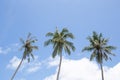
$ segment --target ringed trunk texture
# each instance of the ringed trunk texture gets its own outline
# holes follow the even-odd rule
[[[104,75],[102,63],[100,63],[101,71],[102,80],[104,80]]]
[[[22,57],[22,59],[19,64],[13,75],[10,80],[13,80],[20,67],[24,59],[24,57]]]
[[[61,69],[62,57],[62,52],[60,55],[60,59],[58,72],[57,75],[57,79],[55,80],[59,80],[60,71]]]

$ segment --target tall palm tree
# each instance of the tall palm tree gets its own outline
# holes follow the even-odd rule
[[[88,51],[92,52],[91,56],[90,57],[90,61],[94,59],[95,58],[97,63],[100,65],[101,71],[102,80],[104,80],[103,65],[103,61],[105,60],[106,61],[110,59],[111,60],[112,60],[110,56],[108,55],[113,55],[114,56],[116,55],[112,53],[112,50],[117,49],[113,46],[111,46],[107,44],[109,40],[104,38],[103,39],[102,33],[98,34],[95,32],[93,32],[93,35],[88,37],[87,39],[89,40],[90,44],[90,45],[82,49],[84,50],[81,51]]]
[[[30,55],[34,60],[34,56],[32,52],[33,52],[33,49],[38,49],[38,46],[34,46],[33,43],[34,43],[38,40],[34,38],[36,37],[32,37],[30,32],[27,37],[26,41],[25,41],[22,39],[19,40],[23,43],[23,44],[21,48],[21,50],[24,49],[23,55],[21,60],[19,64],[12,77],[11,76],[11,80],[13,80],[15,76],[21,65],[23,61],[27,58],[29,63],[30,61]]]
[[[60,33],[56,27],[56,31],[54,33],[50,32],[49,31],[46,35],[46,37],[50,37],[51,38],[46,41],[45,42],[45,46],[49,46],[47,45],[52,44],[53,46],[53,50],[54,48],[52,55],[53,58],[55,58],[57,54],[58,55],[60,56],[60,59],[58,71],[56,80],[59,80],[59,76],[61,67],[62,59],[62,52],[64,48],[64,51],[70,55],[71,54],[71,50],[74,51],[75,51],[75,48],[72,42],[71,42],[66,39],[72,38],[70,39],[74,39],[74,38],[73,34],[68,31],[69,30],[65,28],[64,27]]]

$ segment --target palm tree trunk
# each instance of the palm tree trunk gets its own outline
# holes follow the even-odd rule
[[[102,80],[104,80],[104,75],[102,63],[100,63],[101,72]]]
[[[22,59],[19,64],[16,70],[11,78],[11,80],[13,80],[15,76],[21,65],[24,59],[24,57],[22,57]]]
[[[60,71],[61,69],[62,57],[62,52],[60,55],[60,59],[58,72],[57,75],[57,79],[55,80],[59,80]]]

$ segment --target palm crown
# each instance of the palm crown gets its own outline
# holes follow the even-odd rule
[[[56,31],[54,33],[50,32],[45,35],[48,37],[50,37],[50,39],[45,42],[45,46],[50,45],[48,44],[53,44],[54,51],[53,51],[52,55],[53,59],[58,53],[59,56],[61,52],[62,53],[63,48],[65,51],[66,52],[70,55],[71,51],[70,49],[72,49],[74,52],[75,48],[72,42],[68,41],[67,39],[69,38],[74,39],[74,38],[73,34],[69,32],[66,28],[63,28],[61,32],[59,32],[56,28]]]
[[[98,63],[103,63],[103,60],[106,60],[106,62],[109,58],[111,60],[110,56],[108,55],[114,55],[112,56],[116,55],[111,52],[111,51],[115,49],[115,48],[116,47],[107,45],[108,41],[108,39],[103,38],[102,33],[98,34],[95,32],[93,32],[93,36],[89,36],[87,39],[89,40],[90,44],[90,45],[86,47],[81,51],[92,51],[92,53],[90,57],[90,60],[93,60],[95,58]]]
[[[34,43],[38,40],[34,38],[36,37],[32,37],[30,32],[27,37],[26,41],[25,41],[22,39],[20,39],[23,44],[24,45],[20,48],[23,49],[24,49],[23,58],[26,59],[27,57],[29,63],[30,61],[30,55],[34,60],[33,52],[32,54],[33,49],[38,49],[38,46],[33,45],[33,43]]]

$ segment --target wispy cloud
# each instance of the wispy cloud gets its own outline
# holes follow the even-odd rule
[[[38,60],[38,56],[35,56],[35,60],[28,64],[27,64],[25,68],[26,68],[27,73],[30,73],[37,72],[41,67],[42,66],[40,61]]]
[[[73,60],[65,59],[64,57],[61,69],[60,78],[60,80],[100,80],[101,78],[101,74],[100,69],[96,62],[90,62],[89,59],[85,58],[78,60]],[[105,66],[104,67],[105,80],[113,80],[113,79],[115,80],[119,80],[120,78],[119,74],[120,75],[119,67],[120,69],[120,63],[119,63],[113,67],[109,67]],[[44,80],[56,80],[56,76],[58,68],[58,66],[55,73],[56,74],[53,74],[45,78]],[[53,66],[53,64],[51,64],[58,61],[54,61],[52,63],[51,61],[47,63],[51,63],[47,66]]]
[[[32,66],[28,68],[27,71],[29,73],[35,72],[39,70],[41,65],[41,63],[35,63],[33,66],[32,64],[29,66]]]
[[[17,79],[20,80],[27,80],[24,78],[20,78],[22,79]]]
[[[45,63],[47,63],[47,67],[50,68],[58,65],[59,63],[59,57],[57,55],[57,57],[53,59],[52,57],[49,57],[46,61]]]
[[[56,56],[55,58],[50,57],[46,59],[43,61],[42,62],[43,64],[47,66],[47,68],[56,67],[58,66],[60,58],[58,57],[60,56]],[[66,60],[63,55],[63,60],[61,60],[65,62]]]
[[[28,73],[32,73],[38,71],[40,69],[41,65],[40,61],[38,60],[38,56],[35,56],[35,60],[30,62],[29,64],[27,61],[28,60],[24,60],[21,66],[20,70],[23,70]],[[21,59],[15,56],[8,62],[10,63],[6,66],[8,70],[9,69],[15,70],[18,66],[21,60]]]
[[[12,44],[6,47],[0,47],[0,54],[7,54],[13,51],[17,51],[19,47],[19,44],[17,43],[13,44]]]
[[[9,65],[8,63],[7,68],[15,70],[13,69],[16,69],[19,64],[21,60],[20,58],[19,60],[19,58],[15,56],[9,61]]]
[[[6,54],[11,51],[11,48],[2,49],[4,48],[0,47],[0,48],[0,54]]]

